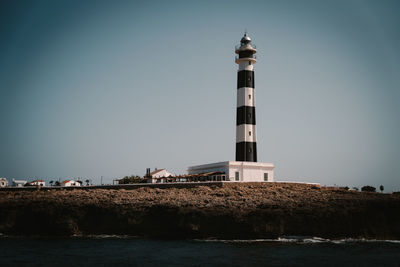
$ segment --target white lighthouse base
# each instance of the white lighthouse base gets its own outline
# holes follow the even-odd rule
[[[192,166],[188,167],[188,175],[197,174],[213,172],[222,172],[226,174],[226,180],[229,181],[254,182],[274,182],[274,164],[270,163],[254,162],[230,161],[222,162]]]

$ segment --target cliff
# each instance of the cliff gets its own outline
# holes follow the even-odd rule
[[[171,186],[159,187],[133,187],[129,189],[79,189],[67,190],[63,189],[21,190],[0,190],[0,233],[11,235],[61,235],[118,234],[167,238],[209,238],[236,239],[273,238],[285,235],[317,236],[327,238],[353,238],[400,239],[400,195],[349,191],[302,184],[276,183],[217,183],[210,186],[183,186],[179,188]]]

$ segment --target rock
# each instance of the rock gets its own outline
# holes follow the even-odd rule
[[[400,239],[400,194],[389,194],[354,192],[325,187],[317,188],[313,185],[280,183],[223,183],[221,187],[197,186],[178,188],[154,188],[154,187],[110,189],[96,189],[54,190],[28,191],[0,190],[0,233],[11,235],[58,235],[62,236],[100,234],[123,234],[141,236],[169,238],[204,238],[213,237],[226,239],[247,238],[272,238],[285,235],[317,236],[327,238],[355,238]]]

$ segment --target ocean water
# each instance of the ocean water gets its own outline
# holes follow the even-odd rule
[[[313,237],[290,237],[268,240],[164,240],[143,239],[121,236],[100,236],[65,238],[19,238],[2,236],[0,240],[0,266],[225,266],[349,266],[400,266],[400,241],[330,240]]]

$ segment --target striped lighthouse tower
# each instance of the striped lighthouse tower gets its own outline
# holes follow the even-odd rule
[[[237,89],[237,102],[236,135],[236,161],[242,161],[257,162],[256,130],[255,105],[254,88],[254,65],[256,62],[256,46],[252,44],[249,36],[245,33],[238,46],[235,47],[235,53],[238,54],[235,59],[235,61],[239,66],[238,70]]]

